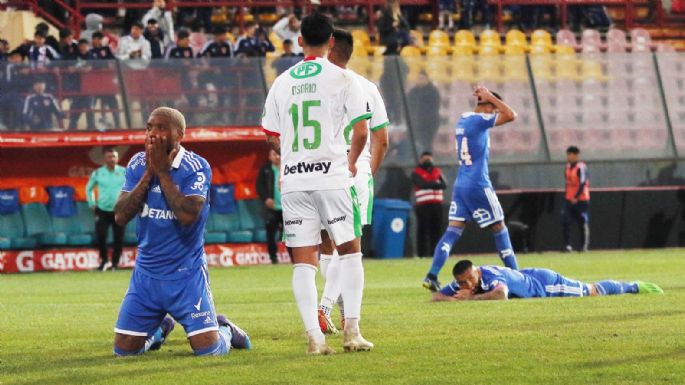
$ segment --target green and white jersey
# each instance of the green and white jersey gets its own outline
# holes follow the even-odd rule
[[[344,136],[344,127],[369,118],[364,93],[355,76],[331,63],[326,58],[312,57],[306,59],[282,74],[276,79],[268,93],[262,119],[262,126],[266,134],[280,136],[281,150],[281,172],[282,194],[295,191],[311,191],[349,188],[353,182],[348,169],[347,146]]]
[[[348,69],[357,79],[363,90],[366,100],[366,110],[371,114],[368,124],[370,131],[376,131],[389,125],[387,113],[384,102],[376,84],[353,71]],[[371,172],[370,162],[371,158],[370,146],[371,140],[371,135],[368,135],[365,147],[356,164],[358,172]],[[352,125],[345,127],[345,137],[348,147],[351,145],[351,141]]]

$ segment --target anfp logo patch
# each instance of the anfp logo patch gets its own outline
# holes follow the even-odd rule
[[[302,79],[314,76],[320,73],[322,69],[321,65],[315,62],[304,62],[291,70],[290,74],[293,78]]]

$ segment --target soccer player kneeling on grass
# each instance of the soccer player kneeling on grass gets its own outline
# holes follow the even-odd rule
[[[327,344],[318,322],[316,277],[321,227],[325,228],[335,243],[340,257],[341,290],[345,303],[345,320],[343,348],[347,351],[370,350],[374,345],[363,338],[359,329],[364,283],[364,271],[360,244],[361,228],[361,215],[352,177],[357,173],[356,163],[367,141],[368,130],[366,121],[369,117],[362,88],[355,77],[327,60],[326,55],[332,42],[333,25],[328,17],[315,13],[303,18],[300,41],[305,53],[305,59],[280,75],[273,84],[266,99],[262,124],[270,146],[281,154],[282,204],[286,245],[292,249],[293,267],[292,287],[294,295],[308,338],[307,353],[314,355],[334,353]],[[346,126],[352,127],[351,146],[348,154],[343,133]]]
[[[204,229],[209,210],[207,195],[211,179],[211,169],[207,161],[195,153],[185,150],[180,144],[185,132],[185,117],[173,108],[161,107],[152,111],[147,123],[145,150],[134,155],[127,166],[124,185],[114,209],[116,222],[123,227],[134,217],[138,216],[137,232],[139,243],[135,268],[132,274],[128,290],[122,302],[115,329],[114,352],[117,356],[136,355],[160,348],[174,327],[174,319],[181,323],[185,330],[195,355],[226,355],[231,348],[251,348],[248,335],[222,315],[216,315],[210,287],[204,248]]]
[[[492,266],[474,266],[470,260],[461,260],[453,268],[454,281],[437,292],[433,294],[433,301],[482,300],[506,300],[510,298],[570,297],[629,294],[644,294],[663,293],[662,289],[655,284],[641,281],[629,282],[606,280],[593,283],[586,283],[565,277],[555,271],[539,268],[529,268],[518,271],[506,267]]]

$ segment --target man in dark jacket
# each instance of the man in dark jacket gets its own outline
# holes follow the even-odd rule
[[[257,178],[256,189],[259,196],[265,205],[264,212],[268,251],[273,264],[278,264],[277,253],[277,239],[278,233],[282,233],[283,229],[283,217],[281,205],[281,199],[279,178],[280,164],[280,155],[273,150],[269,150],[269,161],[261,168]]]
[[[411,176],[415,194],[415,208],[417,219],[417,252],[419,257],[430,256],[441,237],[443,230],[443,191],[446,187],[446,183],[441,171],[438,167],[434,166],[431,152],[423,152],[420,157],[419,164],[414,171]]]

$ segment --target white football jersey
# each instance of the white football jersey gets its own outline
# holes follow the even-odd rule
[[[281,192],[324,190],[349,188],[353,182],[348,168],[347,147],[344,136],[344,127],[369,118],[364,93],[355,76],[331,63],[327,59],[318,57],[306,59],[282,74],[276,79],[268,93],[262,119],[262,127],[267,134],[279,136],[281,147]]]
[[[384,102],[376,84],[353,71],[348,69],[357,79],[363,90],[366,102],[366,109],[371,115],[368,126],[370,131],[376,131],[389,125],[387,113]],[[358,159],[356,166],[358,172],[371,173],[371,168],[370,164],[371,158],[370,145],[371,141],[370,133],[363,151]],[[345,127],[345,137],[349,149],[351,143],[352,125]]]

